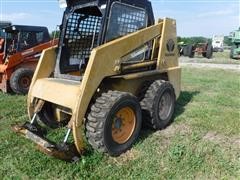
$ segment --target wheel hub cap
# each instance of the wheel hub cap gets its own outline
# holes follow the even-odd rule
[[[172,107],[171,96],[169,92],[165,92],[162,96],[159,103],[159,115],[160,119],[165,120],[167,120],[168,117],[171,112]]]
[[[129,107],[124,107],[117,112],[113,120],[112,127],[112,136],[113,140],[119,144],[123,144],[127,142],[129,140],[133,133],[135,128],[136,122],[136,117],[134,111]]]
[[[30,84],[30,80],[31,81],[28,77],[23,77],[20,81],[21,86],[24,88],[28,88]]]

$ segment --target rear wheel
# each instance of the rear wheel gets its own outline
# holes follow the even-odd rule
[[[129,149],[136,140],[139,135],[140,130],[142,121],[141,112],[141,107],[136,97],[128,93],[116,91],[110,91],[104,94],[96,100],[95,104],[92,105],[91,110],[87,117],[86,128],[86,136],[89,142],[93,148],[101,152],[106,152],[113,156],[117,156],[123,153]]]
[[[30,86],[33,74],[34,73],[33,70],[26,68],[19,68],[11,75],[10,82],[10,86],[14,93],[19,94],[27,94]]]
[[[204,52],[203,51],[202,56],[206,58],[206,52]]]
[[[188,56],[189,58],[193,58],[195,54],[194,50],[194,46],[192,45],[188,45],[188,49],[187,47],[188,51]]]
[[[175,99],[176,99],[174,90],[172,85],[168,82],[162,80],[158,80],[152,83],[152,84],[147,91],[145,95],[145,97],[141,102],[141,104],[143,112],[144,119],[147,125],[154,129],[163,129],[169,125],[172,121],[172,117],[174,112],[175,103]]]
[[[206,58],[211,59],[213,54],[213,46],[208,44],[207,47]]]

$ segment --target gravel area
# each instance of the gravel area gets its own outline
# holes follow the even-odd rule
[[[240,65],[234,64],[221,64],[205,63],[189,63],[181,62],[180,65],[184,67],[184,66],[188,66],[189,68],[189,66],[197,68],[215,68],[229,70],[235,70],[240,72]]]
[[[180,65],[184,67],[185,66],[199,68],[215,68],[229,70],[240,71],[240,60],[236,60],[232,59],[229,58],[229,51],[225,51],[223,52],[213,53],[213,57],[210,59],[205,58],[200,55],[195,55],[195,57],[193,58],[185,57],[183,56],[179,57]]]
[[[213,57],[210,59],[205,58],[200,55],[195,55],[195,57],[193,58],[185,57],[183,56],[179,57],[179,61],[183,63],[202,63],[219,64],[236,64],[240,65],[240,60],[238,60],[230,59],[229,55],[230,53],[229,51],[225,51],[223,52],[213,53]]]

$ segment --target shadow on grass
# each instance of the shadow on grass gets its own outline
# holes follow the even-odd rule
[[[194,91],[190,92],[186,91],[182,91],[179,98],[178,99],[175,105],[175,112],[173,117],[174,119],[178,116],[182,114],[185,110],[185,108],[188,104],[189,103],[190,103],[194,96],[198,95],[201,92],[197,91]]]
[[[197,91],[182,91],[179,98],[178,99],[175,105],[175,111],[173,116],[173,120],[171,124],[169,126],[174,122],[175,118],[181,115],[185,111],[185,107],[192,101],[193,97],[199,94],[201,92]],[[147,127],[144,123],[141,131],[139,140],[137,140],[137,144],[138,143],[144,140],[149,136],[155,132],[156,131],[152,129]]]

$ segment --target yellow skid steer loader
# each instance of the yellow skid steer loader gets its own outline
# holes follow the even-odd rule
[[[72,160],[76,158],[74,152],[83,153],[85,145],[84,136],[92,147],[98,151],[106,153],[112,156],[117,156],[129,149],[138,137],[142,124],[146,125],[154,129],[163,129],[171,123],[176,100],[180,95],[181,75],[181,69],[178,62],[178,50],[176,38],[176,21],[168,18],[158,20],[155,24],[151,3],[147,0],[68,0],[60,6],[67,7],[63,16],[59,46],[45,50],[42,55],[33,77],[28,96],[28,113],[31,121],[21,126],[13,126],[14,130],[32,140],[46,153],[65,160]],[[52,131],[61,128],[66,128],[66,133],[61,142],[53,142],[47,138],[45,128]],[[72,133],[74,143],[68,140]]]

